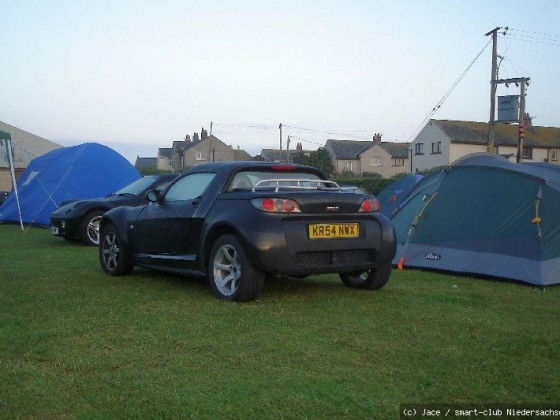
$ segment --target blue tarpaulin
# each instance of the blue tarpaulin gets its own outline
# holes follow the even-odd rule
[[[50,222],[50,215],[62,202],[70,200],[103,197],[142,177],[131,163],[112,149],[97,143],[85,143],[77,146],[56,149],[32,160],[17,183],[23,223],[44,226],[48,226]],[[0,207],[0,222],[12,222],[19,223],[20,219],[15,194],[12,192]]]

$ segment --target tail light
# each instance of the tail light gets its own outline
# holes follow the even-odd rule
[[[361,205],[359,211],[360,212],[367,212],[365,213],[374,212],[379,212],[381,209],[380,203],[376,197],[372,197],[374,198],[369,198],[364,200]]]
[[[253,199],[252,202],[253,206],[260,210],[267,212],[276,213],[300,213],[301,209],[296,201],[290,199],[272,198]]]

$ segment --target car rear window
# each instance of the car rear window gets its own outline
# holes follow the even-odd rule
[[[315,174],[301,171],[296,172],[278,171],[243,171],[236,174],[229,185],[227,191],[249,191],[253,189],[257,191],[275,189],[312,189],[331,188],[336,187],[336,184],[323,180]]]

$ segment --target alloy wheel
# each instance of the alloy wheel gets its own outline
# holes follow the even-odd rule
[[[225,296],[231,296],[237,291],[238,283],[242,273],[238,254],[235,248],[228,244],[224,244],[216,253],[213,262],[214,281],[219,291]]]

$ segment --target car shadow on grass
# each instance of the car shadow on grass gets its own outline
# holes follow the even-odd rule
[[[330,294],[339,289],[342,293],[346,289],[336,275],[314,275],[303,278],[298,278],[283,276],[268,276],[265,280],[261,298],[280,297],[287,296],[310,297],[315,295]],[[156,287],[160,288],[164,286],[176,289],[182,293],[193,293],[205,295],[213,297],[211,288],[207,279],[202,277],[190,277],[178,274],[167,273],[149,269],[136,267],[133,272],[128,278],[132,281],[136,281],[146,285],[152,284]]]

